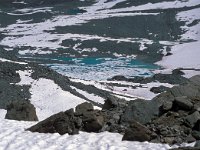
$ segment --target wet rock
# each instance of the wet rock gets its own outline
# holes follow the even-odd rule
[[[67,133],[70,134],[77,134],[80,128],[80,124],[79,121],[81,120],[76,120],[78,119],[74,117],[74,113],[73,109],[71,109],[64,112],[61,112],[57,114],[53,115],[50,117],[44,120],[33,126],[26,130],[33,132],[46,133],[58,133],[62,135]]]
[[[138,122],[135,122],[131,123],[130,127],[126,130],[124,135],[122,139],[122,140],[131,141],[138,141],[140,142],[149,141],[156,137],[156,135],[147,128],[139,123]]]
[[[195,111],[195,112],[191,114],[186,117],[185,118],[185,124],[192,128],[193,128],[198,121],[199,119],[200,121],[200,113],[197,111]]]
[[[160,107],[156,101],[148,101],[140,99],[136,99],[138,100],[130,101],[129,101],[128,105],[123,115],[122,116],[121,122],[131,122],[136,121],[142,124],[145,124],[149,122],[154,118],[159,115],[159,107]]]
[[[28,101],[12,101],[7,107],[7,113],[5,117],[5,119],[17,120],[22,121],[22,120],[25,121],[38,121],[37,115],[36,114],[35,107]]]
[[[176,97],[174,103],[175,107],[179,107],[181,109],[187,110],[191,110],[193,107],[193,105],[190,99],[185,96],[180,96],[182,97]]]

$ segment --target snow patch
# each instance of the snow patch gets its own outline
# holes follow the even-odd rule
[[[172,55],[164,57],[161,61],[155,63],[169,69],[184,68],[191,68],[200,69],[200,48],[199,50],[200,45],[200,41],[196,41],[198,42],[194,42],[186,43],[182,44],[173,46],[171,52],[174,54]]]
[[[9,60],[4,58],[0,58],[0,62],[8,62],[15,63],[23,65],[24,65],[28,64],[24,62],[20,62]]]
[[[74,108],[79,104],[80,104],[86,101],[74,95],[67,91],[64,91],[56,84],[52,80],[41,78],[39,80],[35,80],[30,77],[30,76],[32,72],[31,70],[21,71],[20,70],[16,72],[18,72],[20,76],[21,80],[18,84],[19,85],[31,85],[30,91],[31,95],[31,100],[30,98],[31,103],[35,106],[37,115],[39,120],[42,120],[48,118],[48,117],[61,111],[65,111],[69,109]]]
[[[96,149],[109,150],[131,150],[129,149],[146,150],[152,149],[155,150],[166,150],[176,146],[171,147],[166,144],[158,144],[146,142],[136,142],[122,141],[122,135],[115,133],[104,132],[100,133],[89,133],[81,132],[77,135],[70,135],[66,134],[64,135],[60,135],[56,133],[54,134],[34,133],[24,130],[35,124],[35,122],[29,122],[9,120],[1,119],[0,122],[0,149],[5,150],[15,150],[13,149],[22,150],[59,150],[63,149],[68,150],[92,150]],[[195,145],[193,143],[189,145]]]

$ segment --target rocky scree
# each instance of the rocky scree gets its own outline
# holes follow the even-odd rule
[[[159,142],[171,144],[183,143],[185,142],[189,143],[200,139],[200,76],[198,75],[191,78],[184,84],[176,86],[157,96],[150,101],[138,99],[133,101],[128,102],[122,99],[116,99],[116,97],[108,97],[103,106],[102,110],[94,110],[92,104],[86,102],[77,106],[75,111],[72,109],[56,114],[26,130],[34,132],[53,133],[57,132],[61,134],[69,133],[70,134],[76,134],[80,131],[93,132],[99,132],[106,131],[124,134],[123,140],[136,141],[144,141]]]

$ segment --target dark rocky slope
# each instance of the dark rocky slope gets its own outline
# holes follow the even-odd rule
[[[166,92],[162,93],[150,101],[141,100],[129,101],[129,102],[117,99],[110,97],[106,100],[102,110],[94,110],[91,104],[87,103],[84,103],[77,106],[75,112],[72,109],[65,112],[58,113],[28,129],[26,129],[33,132],[52,133],[57,132],[61,134],[69,133],[70,134],[77,134],[79,130],[89,132],[100,132],[105,131],[122,133],[124,136],[122,140],[137,141],[144,141],[159,142],[171,144],[183,143],[184,142],[190,143],[200,139],[200,91],[200,75],[193,77],[185,84],[173,87]]]

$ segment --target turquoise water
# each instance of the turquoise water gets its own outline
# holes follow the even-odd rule
[[[75,61],[73,62],[77,62],[77,64],[88,65],[97,65],[104,64],[106,62],[112,62],[112,61],[116,63],[115,61],[118,60],[118,61],[123,62],[124,66],[120,63],[119,67],[134,67],[138,68],[138,67],[142,68],[151,69],[157,69],[160,67],[154,64],[150,64],[143,62],[139,60],[128,58],[123,57],[119,58],[98,58],[94,57],[80,58],[61,57],[58,58],[56,58],[56,60],[65,61],[66,63],[70,61],[70,62]],[[116,66],[117,68],[117,65]]]
[[[84,58],[77,58],[61,57],[55,59],[59,61],[60,62],[61,61],[64,63],[58,63],[48,64],[48,66],[60,73],[68,76],[74,78],[78,78],[88,80],[105,80],[114,76],[119,75],[123,75],[127,77],[142,76],[150,76],[153,74],[152,71],[160,68],[159,67],[159,66],[152,64],[145,63],[141,61],[135,59],[123,57],[121,58],[96,58],[92,57]]]

